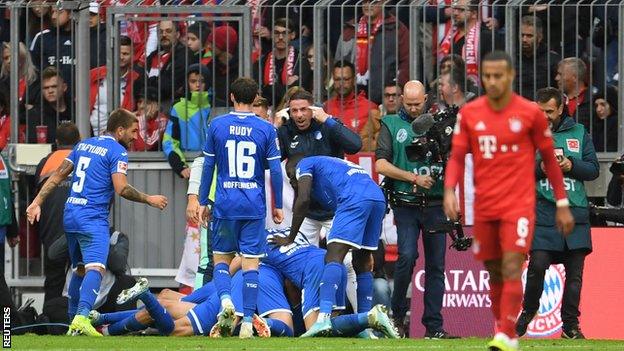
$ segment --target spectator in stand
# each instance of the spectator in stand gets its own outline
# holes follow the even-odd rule
[[[349,128],[360,135],[362,135],[365,125],[371,120],[379,120],[380,112],[377,104],[367,99],[363,91],[356,95],[355,72],[355,68],[353,64],[347,61],[340,61],[335,64],[333,71],[334,89],[337,95],[325,102],[325,108],[327,113],[339,119]],[[365,150],[371,148],[365,146]]]
[[[141,69],[133,66],[132,57],[132,42],[130,38],[126,36],[120,36],[119,43],[119,94],[121,103],[120,107],[133,112],[135,106],[135,102],[133,98],[133,92],[141,87],[143,73]],[[106,74],[107,76],[107,67],[104,65],[93,69],[90,72],[91,89],[90,90],[90,100],[91,112],[90,119],[93,135],[98,136],[106,132],[108,116],[107,87]]]
[[[384,13],[384,6],[388,0],[375,1],[363,0],[362,5],[362,16],[357,23],[351,21],[346,23],[336,49],[335,61],[339,62],[343,60],[353,63],[356,68],[356,80],[358,87],[367,89],[369,99],[377,104],[382,103],[382,93],[384,81],[397,77],[399,86],[405,84],[409,78],[409,32],[406,26],[391,14]]]
[[[312,92],[314,89],[314,76],[315,54],[315,49],[313,43],[304,50],[304,60],[302,60],[302,73],[301,86],[308,91]],[[328,62],[325,46],[321,44],[320,52],[323,53],[321,66],[322,70],[320,76],[323,77],[323,81],[321,85],[321,99],[324,100],[329,99],[331,95],[331,90],[333,85],[333,81],[330,73],[332,72],[331,66]]]
[[[188,67],[187,74],[188,87],[186,97],[182,97],[178,102],[173,105],[163,138],[163,150],[174,172],[183,178],[188,179],[190,175],[190,168],[186,161],[184,154],[185,151],[200,151],[204,144],[211,109],[210,102],[210,97],[206,87],[207,78],[209,75],[208,68],[199,64],[194,64]]]
[[[147,86],[145,92],[138,90],[134,98],[138,109],[134,112],[137,117],[139,124],[139,129],[137,138],[130,146],[129,151],[157,151],[162,140],[164,131],[168,120],[166,115],[162,113],[158,101],[158,92],[155,88]]]
[[[42,211],[38,226],[38,233],[44,249],[44,271],[45,275],[44,288],[45,295],[44,302],[62,296],[69,259],[68,253],[56,260],[50,258],[48,254],[50,246],[60,237],[64,235],[63,222],[63,214],[65,205],[71,185],[71,179],[68,178],[59,184],[45,200],[41,205]],[[35,181],[38,192],[48,179],[57,169],[80,140],[80,136],[77,126],[70,122],[62,122],[57,129],[56,138],[57,150],[52,152],[39,162],[35,174]]]
[[[213,59],[212,53],[206,42],[209,32],[208,25],[204,22],[199,21],[194,23],[187,28],[186,40],[186,44],[191,52],[192,53],[188,59],[190,63],[199,63],[203,65],[208,65]]]
[[[612,173],[612,177],[608,185],[607,195],[606,198],[606,202],[611,206],[623,208],[624,206],[624,174],[617,171],[613,168],[614,164],[612,164],[610,168],[610,172]],[[624,154],[616,159],[614,163],[617,162],[624,162]]]
[[[382,117],[388,115],[392,115],[397,114],[402,105],[402,87],[398,85],[395,80],[393,80],[385,84],[383,94],[383,102],[380,106],[380,112]]]
[[[469,101],[477,97],[476,95],[471,92],[465,90],[466,84],[466,79],[462,70],[452,70],[441,75],[439,79],[439,94],[441,101],[438,105],[438,110],[442,111],[451,106],[461,107]]]
[[[32,108],[36,102],[40,101],[40,94],[41,90],[38,72],[33,63],[31,56],[24,43],[20,42],[18,45],[19,58],[18,63],[18,102],[21,112]],[[10,90],[10,72],[11,52],[12,48],[10,43],[5,42],[2,46],[3,50],[2,52],[3,58],[2,66],[0,72],[0,86],[7,94]]]
[[[259,117],[265,120],[270,122],[271,121],[269,109],[268,102],[264,97],[258,96],[255,100],[252,105],[252,112],[256,114]]]
[[[261,95],[269,100],[270,105],[274,105],[284,94],[289,87],[299,81],[298,75],[299,53],[297,49],[289,43],[296,37],[296,29],[290,19],[280,18],[274,22],[273,29],[273,50],[267,53],[261,60],[261,66],[253,65],[256,70],[255,76],[261,84]]]
[[[72,34],[71,11],[66,9],[60,9],[56,7],[52,7],[51,14],[51,19],[52,27],[37,34],[31,43],[30,50],[34,65],[41,71],[49,66],[55,66],[58,70],[64,82],[71,88],[72,70],[75,64],[74,47],[73,40],[75,33]]]
[[[100,15],[100,3],[93,1],[89,3],[89,10],[90,18],[89,16],[90,38],[90,68],[96,68],[106,64],[106,45],[107,41],[106,30],[106,24],[102,22],[102,18]]]
[[[186,46],[179,41],[180,36],[178,24],[170,20],[163,20],[158,25],[159,44],[159,49],[151,53],[146,60],[146,74],[148,81],[148,85],[156,88],[161,94],[161,102],[167,110],[174,99],[180,96],[184,96],[185,78],[187,64],[189,58]]]
[[[557,66],[560,60],[560,56],[555,52],[549,49],[544,40],[542,21],[537,17],[529,15],[521,18],[521,48],[522,50],[520,59],[516,61],[516,71],[518,75],[516,88],[520,95],[530,100],[534,100],[536,91],[542,88],[552,86],[557,72]]]
[[[41,94],[43,98],[41,102],[36,104],[32,109],[26,112],[26,117],[25,122],[27,126],[27,141],[30,143],[36,143],[38,139],[36,131],[38,126],[45,126],[47,135],[46,142],[51,144],[56,141],[56,128],[61,121],[71,121],[72,117],[72,106],[66,95],[67,91],[67,85],[57,69],[51,66],[44,69],[41,75]]]
[[[587,71],[586,64],[580,58],[572,57],[562,59],[559,63],[556,78],[560,91],[564,92],[568,115],[574,118],[577,122],[582,124],[586,130],[591,130],[590,124],[591,94],[586,82],[587,76]]]
[[[9,106],[8,99],[4,91],[0,90],[0,150],[4,150],[10,139],[11,127],[11,119],[9,115]]]
[[[206,84],[211,84],[213,93],[213,106],[218,107],[227,107],[231,106],[229,88],[231,84],[239,76],[238,37],[236,30],[232,26],[224,25],[215,28],[208,38],[208,45],[211,45],[213,58],[209,70],[211,77]]]
[[[51,6],[43,0],[33,0],[28,2],[27,24],[28,22],[27,34],[26,38],[29,43],[33,41],[35,36],[39,33],[50,28],[51,25],[50,20],[51,10]]]
[[[363,129],[361,135],[363,146],[363,151],[374,152],[377,144],[377,140],[381,127],[381,118],[384,116],[397,114],[402,104],[402,88],[396,85],[396,81],[393,80],[385,84],[383,99],[383,104],[379,105],[380,113],[378,118],[371,118],[367,123]]]
[[[480,21],[478,12],[480,0],[456,0],[452,3],[453,17],[453,26],[448,32],[438,49],[438,60],[450,54],[461,54],[465,64],[465,70],[467,77],[477,84],[479,80],[478,75],[478,71],[480,63],[480,58],[495,48],[495,44],[502,46],[504,43],[504,38],[497,33],[493,33],[489,28]]]
[[[596,152],[613,152],[618,151],[618,116],[617,112],[618,108],[618,89],[614,86],[608,85],[605,90],[594,95],[594,100],[595,113],[592,125],[593,127],[591,133]]]

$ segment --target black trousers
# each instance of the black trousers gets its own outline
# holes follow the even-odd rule
[[[544,281],[545,273],[551,264],[560,263],[564,265],[566,274],[561,313],[562,320],[564,329],[572,329],[577,328],[579,323],[578,318],[580,314],[579,307],[585,256],[587,255],[587,250],[571,250],[561,251],[533,250],[531,252],[529,264],[527,272],[527,279],[523,303],[523,310],[532,315],[538,311],[539,307],[539,301],[544,288]]]
[[[49,247],[44,246],[44,273],[45,277],[44,286],[44,292],[45,294],[44,301],[48,301],[62,296],[66,278],[67,271],[69,268],[69,256],[56,259],[50,259],[48,256],[48,251]]]

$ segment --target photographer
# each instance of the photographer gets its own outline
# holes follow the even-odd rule
[[[417,135],[412,130],[412,122],[421,118],[427,99],[424,85],[418,81],[411,81],[405,84],[402,97],[403,103],[398,115],[390,115],[383,118],[376,151],[376,167],[378,172],[389,178],[391,184],[388,190],[394,194],[394,201],[390,200],[397,228],[398,259],[394,276],[394,291],[392,297],[392,306],[394,321],[401,334],[405,333],[404,319],[408,309],[406,294],[418,255],[417,242],[422,230],[425,256],[425,283],[423,324],[426,328],[425,338],[438,339],[455,338],[444,331],[441,310],[445,286],[444,277],[446,242],[446,232],[435,229],[449,222],[442,210],[443,182],[431,176],[443,173],[443,163],[428,158],[423,161],[414,162],[409,160],[406,149]]]
[[[563,291],[563,301],[561,309],[561,317],[563,322],[562,337],[570,339],[585,339],[579,327],[579,305],[585,256],[592,251],[590,231],[588,201],[583,182],[596,179],[599,175],[599,165],[591,138],[582,124],[576,123],[574,119],[563,113],[563,96],[556,88],[544,88],[537,91],[537,102],[541,109],[545,113],[552,130],[556,156],[564,176],[564,183],[575,225],[571,234],[566,237],[559,235],[555,220],[556,205],[551,185],[546,177],[541,157],[536,158],[537,203],[535,232],[531,248],[522,313],[517,319],[516,330],[519,336],[524,335],[529,324],[538,311],[543,290],[545,273],[551,264],[562,263],[565,268],[565,285]]]

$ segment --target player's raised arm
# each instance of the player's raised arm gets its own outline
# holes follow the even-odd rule
[[[119,195],[124,198],[128,200],[136,202],[145,203],[152,207],[154,207],[163,210],[167,205],[167,198],[162,195],[150,195],[140,192],[127,182],[127,176],[123,173],[115,173],[111,175],[115,192]]]
[[[74,164],[69,159],[65,159],[50,178],[45,183],[35,198],[26,210],[28,220],[32,225],[35,221],[39,221],[41,210],[40,206],[49,194],[57,187],[59,183],[67,179],[74,169]]]
[[[543,160],[544,165],[547,177],[553,188],[553,192],[555,197],[557,210],[556,215],[556,223],[560,232],[564,235],[570,234],[574,227],[574,219],[569,209],[569,203],[564,186],[563,175],[555,155],[552,137],[552,133],[549,127],[546,119],[539,110],[536,114],[533,127],[531,131],[531,136],[534,144],[538,149]]]

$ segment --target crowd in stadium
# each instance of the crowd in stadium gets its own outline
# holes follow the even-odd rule
[[[134,112],[138,120],[138,137],[128,147],[128,152],[160,151],[178,177],[189,179],[188,221],[198,223],[200,165],[187,158],[187,153],[203,151],[212,118],[233,109],[231,85],[241,76],[242,61],[250,60],[252,77],[258,84],[258,97],[251,103],[254,113],[276,127],[282,161],[301,153],[339,157],[363,151],[376,153],[378,173],[407,182],[409,187],[395,187],[396,192],[410,192],[412,184],[428,189],[429,201],[438,202],[427,216],[403,208],[393,209],[398,233],[398,252],[387,265],[383,241],[374,253],[371,284],[375,288],[372,303],[365,302],[352,288],[345,287],[352,314],[332,322],[335,334],[394,338],[409,335],[407,291],[417,257],[418,234],[404,228],[434,226],[443,214],[441,205],[443,185],[430,176],[412,180],[394,172],[393,165],[401,162],[393,151],[398,135],[387,117],[398,116],[409,122],[426,113],[437,115],[457,109],[485,94],[480,75],[481,59],[492,51],[506,49],[506,21],[517,22],[514,92],[539,104],[555,99],[560,120],[568,117],[584,127],[592,142],[582,144],[583,154],[592,154],[597,169],[582,180],[598,177],[596,152],[621,152],[618,136],[618,11],[611,11],[607,1],[591,1],[593,17],[581,15],[584,6],[563,6],[564,1],[531,1],[514,13],[517,18],[506,18],[505,1],[455,0],[433,1],[422,9],[422,17],[427,29],[410,28],[409,8],[390,0],[363,0],[358,7],[329,9],[327,37],[314,36],[311,1],[305,7],[287,6],[281,1],[240,1],[252,7],[251,58],[241,57],[242,34],[238,24],[194,14],[186,18],[161,19],[155,11],[153,21],[122,20],[114,51],[107,46],[106,8],[125,5],[126,1],[90,2],[90,116],[76,116],[76,57],[74,18],[71,10],[57,8],[54,2],[32,1],[23,11],[18,43],[10,42],[8,18],[0,18],[0,38],[3,42],[0,81],[0,150],[10,142],[54,144],[54,153],[41,161],[34,178],[26,187],[35,195],[81,138],[109,134],[108,121],[113,104],[109,99],[107,54],[114,52],[119,107]],[[206,284],[212,279],[213,261],[203,246],[196,290],[188,296],[166,289],[157,298],[149,293],[147,281],[141,280],[132,288],[134,281],[123,268],[111,267],[103,274],[109,296],[96,304],[104,308],[90,315],[90,322],[112,336],[153,327],[163,335],[222,335],[235,329],[216,316],[223,307],[218,286]],[[271,268],[260,269],[257,311],[252,323],[258,335],[298,335],[313,327],[323,297],[313,306],[303,306],[303,316],[290,316],[298,310],[282,291],[290,289]],[[42,218],[36,229],[43,247],[46,302],[62,299],[69,253],[58,251],[60,233],[49,229],[62,227],[62,218],[44,214],[62,211],[70,184],[62,184],[42,207]],[[428,339],[455,338],[443,328],[441,311],[444,288],[444,256],[447,245],[445,232],[423,238],[427,270],[423,321]],[[312,202],[301,233],[329,230],[334,213]],[[621,206],[624,176],[616,173],[609,185],[608,203]],[[361,269],[350,262],[360,257],[346,255],[348,284],[365,284]],[[26,218],[18,218],[6,227],[7,242],[16,245],[17,225],[26,228]],[[19,116],[9,116],[10,90],[17,88]],[[91,135],[80,135],[74,125],[79,118],[90,119]],[[568,331],[573,338],[582,337],[577,316],[571,316]],[[304,249],[309,258],[320,253],[318,236]],[[410,60],[410,51],[418,44],[422,53],[420,67]],[[266,253],[278,270],[285,270],[278,251]],[[11,60],[18,60],[18,87],[11,84]],[[231,264],[232,286],[243,286],[243,272],[237,274]],[[11,122],[19,124],[18,140],[11,140]],[[137,297],[147,306],[143,311],[130,309]],[[291,282],[301,290],[309,279],[321,279],[315,276]],[[233,297],[236,312],[243,312],[242,298]],[[200,1],[175,1],[176,5],[198,5]],[[410,72],[418,72],[422,82],[410,81]],[[157,6],[158,0],[145,0],[140,5]],[[315,101],[315,84],[320,87],[320,101]],[[411,41],[410,31],[417,32],[417,42]],[[306,256],[296,268],[306,267]],[[220,1],[202,1],[217,7]],[[287,230],[270,234],[288,236]],[[19,57],[11,57],[16,44]],[[406,204],[419,200],[403,197]],[[591,243],[580,247],[591,251]]]

